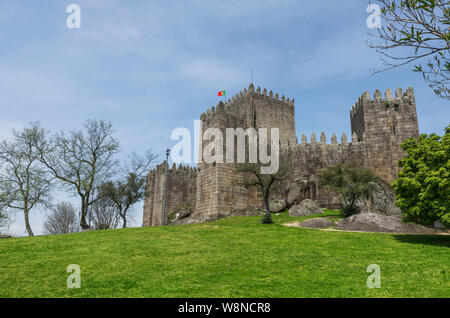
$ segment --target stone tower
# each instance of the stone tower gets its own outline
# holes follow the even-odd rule
[[[382,93],[378,90],[375,91],[373,100],[367,91],[359,98],[357,102],[352,108],[350,112],[352,136],[352,141],[364,142],[366,145],[366,164],[372,168],[376,173],[390,184],[395,179],[399,170],[398,165],[398,160],[402,158],[405,154],[399,145],[410,137],[418,138],[419,134],[418,122],[413,88],[409,87],[403,95],[402,88],[397,88],[395,99],[393,96],[392,90],[388,88],[385,93],[385,98],[382,98]]]
[[[250,84],[249,88],[237,94],[225,104],[221,102],[216,106],[201,115],[202,131],[200,135],[209,128],[217,128],[221,130],[224,137],[224,148],[223,152],[225,155],[226,133],[226,128],[241,128],[245,130],[249,128],[279,128],[280,140],[281,147],[288,147],[296,144],[294,100],[286,99],[284,95],[280,98],[278,93],[274,95],[272,91],[263,90],[259,87],[255,90],[254,85]],[[216,218],[221,215],[245,214],[261,205],[258,189],[248,189],[237,185],[239,178],[235,171],[235,165],[227,163],[199,163],[198,168],[196,207],[195,213],[207,219]],[[206,143],[202,140],[200,150],[200,158]]]

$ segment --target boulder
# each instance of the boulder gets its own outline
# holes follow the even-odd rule
[[[202,221],[195,218],[191,217],[187,217],[182,219],[176,220],[170,224],[173,225],[186,225],[191,224],[202,223],[200,222]]]
[[[324,212],[323,211],[317,203],[318,202],[312,201],[314,200],[305,199],[297,205],[292,206],[289,210],[289,214],[293,216],[305,216],[310,215],[321,214]]]
[[[390,216],[374,213],[361,213],[359,214],[353,215],[341,221],[337,224],[336,229],[342,230],[353,231],[378,232],[391,233],[420,234],[433,234],[438,231],[427,227],[412,223],[406,223],[402,221],[401,217],[397,216]]]
[[[442,224],[440,220],[436,220],[433,224],[434,228],[439,229],[446,229],[445,225]]]
[[[11,235],[4,234],[0,234],[0,239],[11,238]]]
[[[362,213],[374,213],[388,215],[394,215],[401,216],[402,214],[400,208],[395,205],[395,194],[391,186],[385,182],[375,183],[375,190],[371,201],[368,207],[366,200],[360,199],[356,201],[356,205]]]
[[[305,221],[300,223],[300,226],[307,228],[325,228],[333,226],[335,224],[333,221],[325,219],[326,218],[316,218],[308,220]]]
[[[170,224],[171,223],[174,223],[181,220],[186,218],[190,216],[192,212],[190,211],[180,211],[176,213],[175,214],[170,221],[169,219]]]
[[[276,200],[272,200],[269,204],[270,210],[272,212],[280,212],[285,210],[287,206],[286,200],[278,199],[274,199]]]

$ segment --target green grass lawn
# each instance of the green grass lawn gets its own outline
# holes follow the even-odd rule
[[[287,227],[281,223],[309,218],[295,218],[282,213],[278,216],[274,215],[275,224],[265,225],[260,223],[260,217],[234,217],[210,223],[182,226],[152,227],[78,233],[76,234],[27,238],[5,239],[0,241],[0,297],[450,297],[450,236],[401,235],[339,232]],[[366,269],[369,264],[378,264],[381,268],[381,289],[369,289],[366,284],[367,276]],[[68,289],[66,285],[68,264],[78,264],[81,268],[81,289]],[[328,211],[326,215],[337,215],[335,211]]]

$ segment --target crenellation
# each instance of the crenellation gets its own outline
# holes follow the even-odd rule
[[[225,107],[223,103],[219,103],[217,106],[216,110],[217,111],[215,112],[220,114],[224,112],[225,111]]]
[[[379,101],[382,100],[382,94],[380,90],[378,89],[376,89],[374,95],[374,97],[375,101]]]
[[[346,134],[345,133],[344,131],[341,137],[341,142],[343,145],[347,145],[348,143],[348,139]]]
[[[406,91],[406,96],[414,97],[414,91],[412,86],[409,86]]]
[[[385,99],[388,101],[392,101],[393,99],[393,94],[391,89],[389,88],[387,88],[385,94]]]
[[[365,91],[362,96],[361,101],[364,102],[371,101],[371,97],[369,92],[367,91]]]
[[[332,145],[334,145],[338,144],[336,135],[337,134],[333,133],[331,140]]]
[[[326,136],[324,132],[322,132],[320,137],[320,141],[322,144],[326,144]]]

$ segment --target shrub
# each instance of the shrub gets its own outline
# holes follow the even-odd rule
[[[377,184],[380,180],[370,169],[359,167],[353,164],[339,164],[328,167],[319,173],[319,185],[325,189],[338,194],[340,197],[341,212],[344,216],[348,216],[359,213],[360,211],[356,204],[357,200],[361,198],[365,199],[367,204],[373,193]]]
[[[269,216],[266,214],[265,214],[262,219],[261,222],[264,224],[271,224],[273,223],[272,219],[270,215]]]
[[[406,151],[407,155],[405,158],[399,161],[399,165],[402,169],[398,175],[398,179],[393,182],[393,188],[396,194],[396,205],[400,207],[407,220],[425,224],[432,224],[434,221],[439,220],[448,227],[450,227],[450,125],[445,129],[445,134],[442,138],[435,134],[428,135],[423,134],[416,139],[409,139],[402,144],[402,148]]]

